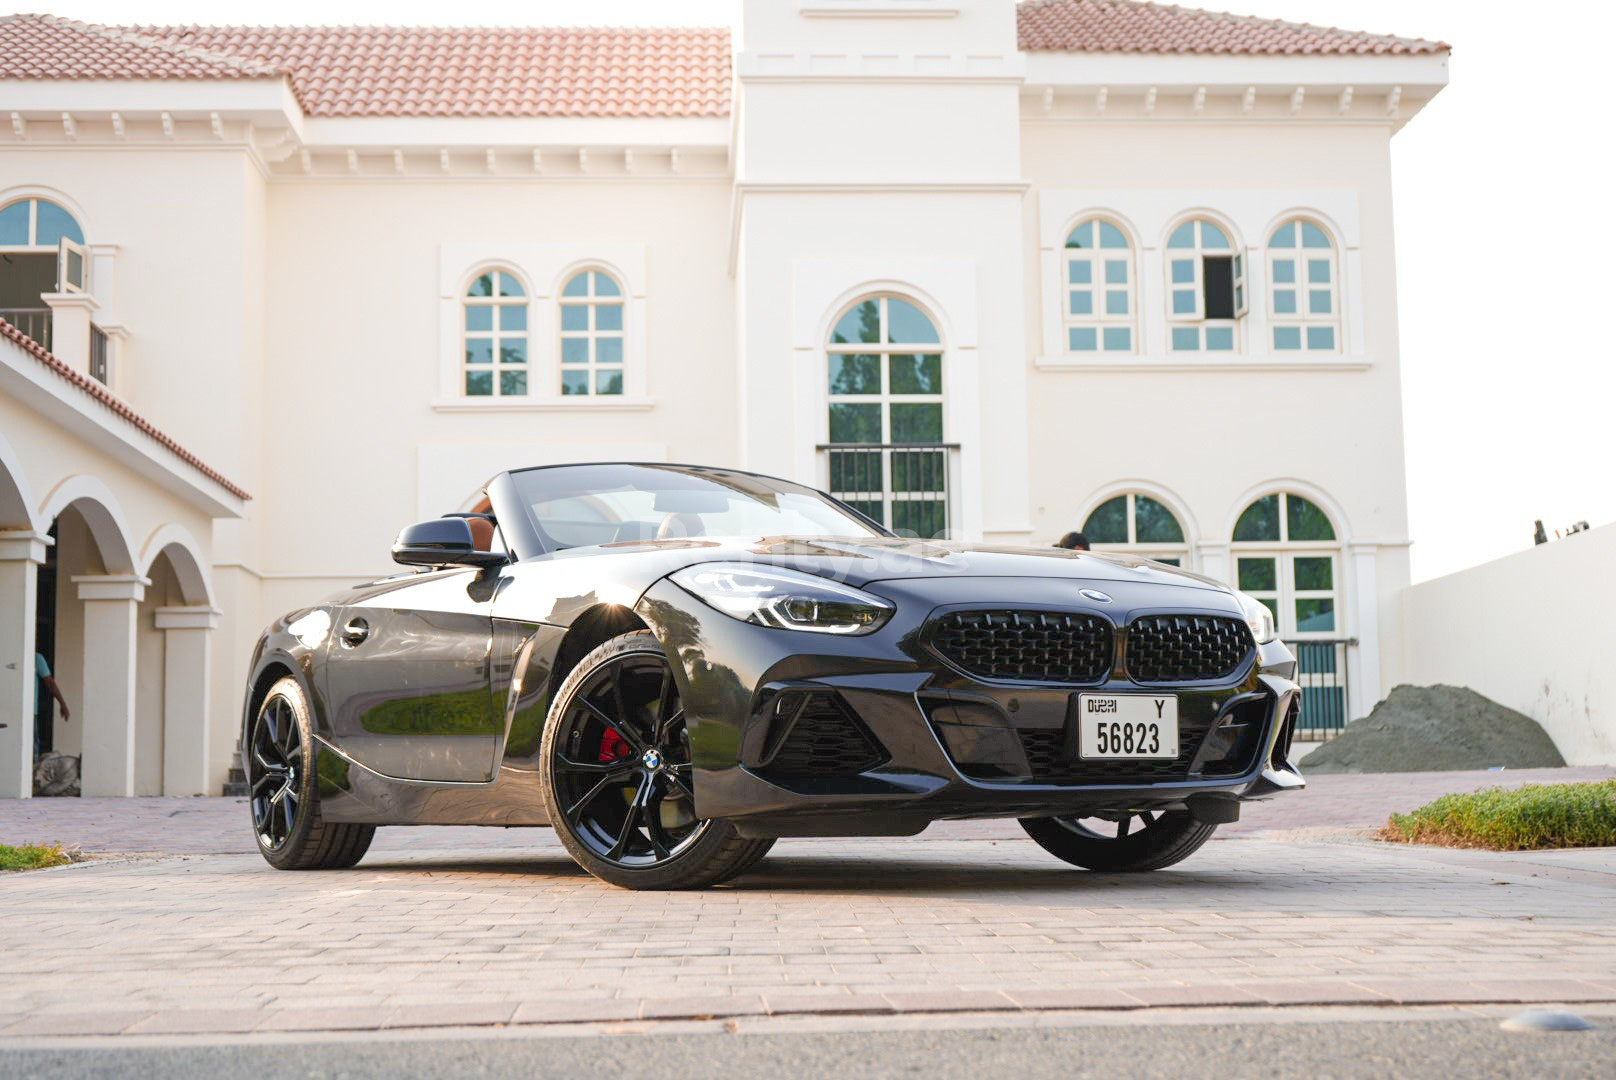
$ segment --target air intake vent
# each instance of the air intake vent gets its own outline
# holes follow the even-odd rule
[[[1125,648],[1125,663],[1128,674],[1135,682],[1165,684],[1226,679],[1245,666],[1254,649],[1254,642],[1246,625],[1236,618],[1198,615],[1161,615],[1141,617],[1128,626]]]
[[[852,775],[867,771],[883,763],[887,756],[873,735],[838,695],[830,691],[792,691],[784,691],[773,703],[774,720],[770,732],[770,745],[763,768],[765,772],[799,776]]]
[[[977,610],[948,612],[932,624],[929,643],[938,654],[968,674],[980,678],[1082,684],[1102,682],[1110,670],[1114,633],[1108,621],[1092,614],[1023,610]]]

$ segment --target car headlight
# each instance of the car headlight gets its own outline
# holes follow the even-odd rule
[[[805,573],[778,568],[753,565],[710,563],[689,567],[671,575],[671,580],[712,607],[739,620],[765,626],[831,634],[864,634],[872,632],[885,623],[895,609],[891,603],[856,589]]]
[[[1278,636],[1272,611],[1260,601],[1244,593],[1237,593],[1247,623],[1257,644],[1265,644],[1274,640]]]

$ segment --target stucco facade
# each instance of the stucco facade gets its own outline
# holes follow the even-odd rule
[[[106,792],[218,790],[229,768],[247,652],[265,622],[342,584],[387,571],[390,540],[406,522],[466,507],[490,473],[512,465],[620,458],[730,464],[839,488],[838,446],[868,443],[886,478],[875,499],[899,526],[892,454],[926,452],[947,471],[936,512],[953,537],[1046,545],[1118,496],[1143,496],[1170,511],[1182,535],[1165,554],[1209,575],[1235,581],[1241,556],[1278,567],[1272,599],[1295,634],[1340,641],[1356,716],[1402,675],[1399,592],[1409,580],[1388,140],[1446,81],[1446,52],[1232,55],[1025,50],[1013,0],[748,2],[732,40],[733,107],[725,115],[309,116],[286,79],[0,79],[0,205],[45,198],[75,216],[91,255],[92,321],[110,334],[106,385],[154,425],[252,498],[223,497],[182,461],[171,468],[214,500],[186,499],[83,451],[21,399],[3,401],[7,528],[49,541],[62,483],[94,481],[123,507],[129,556],[95,563],[75,518],[57,528],[57,561],[152,582],[133,604],[133,671],[180,607],[209,611],[207,681],[171,695],[174,727],[140,727],[139,773],[106,780]],[[843,419],[874,417],[834,372],[900,361],[829,358],[843,316],[882,296],[912,306],[936,334],[913,345],[919,376],[892,374],[868,399],[885,419],[876,439],[850,438]],[[1327,262],[1329,349],[1277,348],[1272,238],[1303,220],[1328,242],[1306,256]],[[524,393],[470,395],[471,298],[484,274],[508,274],[521,293],[520,341]],[[86,643],[81,599],[60,604],[53,652],[76,715],[57,745],[84,753],[87,788],[115,724],[91,715],[103,646]],[[1128,329],[1127,349],[1080,349],[1089,325],[1074,313],[1073,229],[1101,220],[1127,239],[1093,267],[1125,276],[1126,310],[1094,331]],[[1179,227],[1213,222],[1231,246],[1196,256],[1199,275],[1238,272],[1241,309],[1224,322],[1175,317]],[[569,394],[569,287],[580,273],[606,275],[619,330],[589,328],[592,368],[618,392]],[[1236,542],[1237,522],[1253,501],[1283,493],[1274,513],[1323,512],[1329,532]],[[183,589],[144,547],[165,526],[183,530],[205,589]],[[202,784],[151,771],[183,746],[203,747]],[[1,733],[7,794],[23,793],[21,723]],[[53,351],[89,363],[61,315]],[[161,691],[132,689],[130,711],[162,713]],[[11,659],[34,645],[12,616]],[[5,686],[20,713],[33,688]]]

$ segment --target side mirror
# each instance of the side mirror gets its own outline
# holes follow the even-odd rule
[[[407,565],[428,566],[461,565],[483,567],[501,565],[509,561],[504,553],[477,550],[467,519],[456,517],[435,519],[410,525],[402,530],[392,548],[392,557],[396,562]]]

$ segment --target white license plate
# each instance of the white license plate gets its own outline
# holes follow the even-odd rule
[[[1082,759],[1173,759],[1179,756],[1177,700],[1175,696],[1081,694],[1079,698],[1079,754]]]

